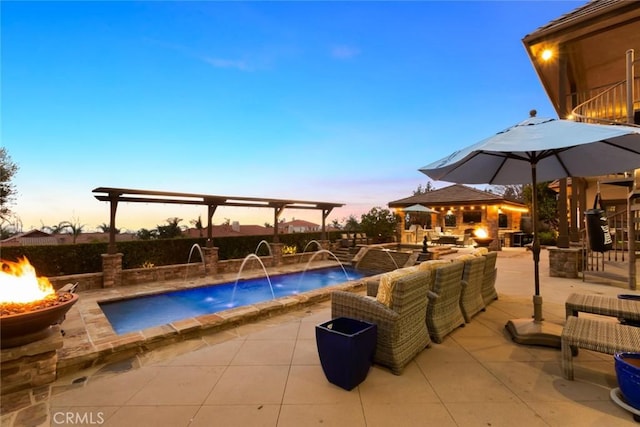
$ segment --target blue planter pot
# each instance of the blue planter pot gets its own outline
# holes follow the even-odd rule
[[[371,323],[344,317],[340,317],[316,326],[316,341],[322,368],[329,382],[347,390],[351,390],[363,381],[366,377],[373,360],[373,356],[376,348],[377,332],[377,325]]]
[[[633,407],[640,410],[640,353],[636,352],[622,352],[614,354],[615,367],[619,388],[626,402]]]

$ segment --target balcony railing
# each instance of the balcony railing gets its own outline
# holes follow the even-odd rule
[[[636,65],[640,66],[640,60],[633,60],[633,52],[629,50],[627,61],[627,79],[608,85],[569,95],[568,105],[577,105],[572,111],[573,120],[584,122],[607,124],[622,124],[634,126],[638,126],[637,119],[635,124],[629,119],[640,114],[640,76],[635,78],[633,69]],[[631,81],[632,85],[627,85],[627,80]],[[629,102],[629,98],[633,98],[633,102]]]

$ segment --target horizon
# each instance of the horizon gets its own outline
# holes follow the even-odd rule
[[[20,169],[12,181],[18,193],[11,210],[20,219],[23,232],[69,221],[86,226],[87,233],[109,222],[109,204],[94,199],[93,188],[116,187],[160,191],[321,201],[346,205],[333,210],[326,223],[363,215],[375,207],[388,208],[388,202],[411,196],[418,186],[430,182],[437,189],[451,184],[431,181],[417,169],[527,118],[529,110],[536,109],[540,117],[557,117],[521,42],[524,36],[587,2],[574,1],[276,2],[1,2],[2,66],[2,136],[4,148]],[[137,230],[165,224],[167,218],[180,217],[184,226],[201,216],[206,226],[206,207],[119,203],[115,224],[118,229]],[[273,209],[218,207],[212,224],[237,221],[242,225],[273,224]],[[321,225],[321,212],[286,209],[280,219],[302,219]]]

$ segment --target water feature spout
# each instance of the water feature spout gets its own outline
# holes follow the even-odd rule
[[[389,257],[390,257],[396,268],[397,269],[399,269],[399,267],[396,261],[390,253],[390,249],[386,248],[383,248],[382,251],[387,253]]]
[[[329,254],[331,256],[337,261],[341,268],[344,273],[347,280],[351,280],[348,275],[342,263],[339,259],[334,253],[330,251],[325,249],[322,249],[313,254],[307,263],[304,269],[300,280],[302,280],[302,279],[310,264],[317,256],[323,253]]]
[[[267,248],[269,253],[269,256],[273,256],[269,242],[268,242],[265,240],[261,240],[258,244],[254,253],[255,254],[257,255],[260,248],[263,244],[266,245]]]
[[[205,259],[203,254],[202,249],[199,244],[195,243],[191,248],[189,253],[187,265],[185,269],[185,281],[187,280],[188,276],[188,268],[191,261],[191,258],[195,249],[197,249],[200,255],[202,264],[206,275],[206,270]]]
[[[314,243],[317,245],[318,250],[322,250],[323,249],[320,243],[316,240],[310,240],[305,246],[303,250],[303,254],[307,250],[308,246]]]
[[[237,274],[235,282],[232,293],[231,304],[233,304],[237,287],[238,282],[240,278],[245,265],[250,259],[256,259],[261,266],[265,275],[269,285],[273,299],[275,299],[275,295],[271,281],[266,269],[261,259],[255,254],[248,254],[244,259]]]

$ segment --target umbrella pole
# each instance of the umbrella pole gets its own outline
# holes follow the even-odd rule
[[[561,342],[560,337],[562,330],[562,326],[542,321],[542,297],[540,294],[539,271],[540,250],[540,243],[538,237],[538,216],[537,183],[536,164],[534,160],[531,165],[532,169],[532,205],[533,239],[532,248],[534,264],[534,278],[535,292],[533,297],[534,313],[533,319],[513,319],[508,321],[505,327],[512,337],[513,341],[520,344],[545,346],[557,348],[561,348]]]
[[[540,288],[539,269],[540,253],[541,249],[538,234],[538,222],[539,218],[538,211],[537,178],[537,170],[536,163],[533,163],[531,168],[532,170],[532,226],[533,236],[532,249],[534,264],[534,290],[535,290],[533,299],[534,309],[534,321],[538,322],[542,322],[542,298],[540,295]]]

